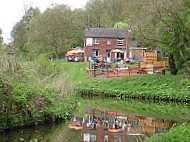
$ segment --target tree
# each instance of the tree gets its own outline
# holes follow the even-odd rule
[[[38,8],[34,8],[30,7],[29,9],[25,11],[25,14],[20,21],[16,23],[16,24],[13,28],[12,32],[11,33],[11,38],[12,36],[14,46],[19,49],[21,53],[23,52],[25,54],[29,52],[29,51],[26,50],[26,44],[28,40],[27,33],[26,35],[27,31],[27,25],[30,21],[31,19],[36,18],[37,18],[40,13],[39,9]]]
[[[52,8],[47,9],[45,12],[40,15],[36,21],[34,31],[35,31],[34,36],[34,42],[42,47],[41,49],[43,52],[47,52],[47,51],[51,53],[53,57],[57,58],[57,59],[61,57],[69,50],[74,47],[78,45],[83,45],[84,41],[84,30],[85,26],[84,22],[86,18],[86,14],[83,10],[79,9],[72,11],[71,11],[70,7],[69,7],[65,5],[59,5],[55,4]]]
[[[124,6],[125,1],[123,0],[90,0],[86,5],[86,12],[88,16],[88,20],[91,27],[107,27],[111,28],[115,25],[114,24],[120,21],[123,21],[124,19],[128,19],[127,15],[124,14],[125,8],[125,4]]]
[[[54,7],[47,9],[44,13],[40,15],[36,21],[35,30],[35,39],[36,43],[40,45],[44,48],[50,52],[58,59],[60,55],[64,53],[64,49],[66,51],[71,45],[70,46],[70,41],[68,37],[70,36],[71,30],[71,22],[70,15],[71,17],[71,12],[70,8],[64,5],[55,5]]]
[[[176,67],[179,69],[186,68],[188,73],[190,74],[190,56],[189,58],[190,50],[190,40],[189,42],[190,37],[189,33],[190,29],[190,13],[189,15],[190,2],[186,0],[183,0],[182,4],[177,6],[175,9],[175,11],[170,9],[167,10],[168,14],[164,17],[161,19],[165,22],[161,24],[160,31],[160,39],[162,42],[161,46],[165,47],[164,50],[169,53],[174,55],[173,56],[173,57],[176,61]]]
[[[2,30],[0,28],[0,49],[3,42],[3,39],[1,35],[2,34]]]
[[[152,49],[162,49],[170,58],[171,64],[175,64],[174,70],[186,68],[190,74],[189,61],[189,41],[186,39],[189,39],[189,9],[189,1],[187,0],[177,1],[179,0],[138,0],[134,1],[130,0],[125,4],[130,5],[128,10],[125,12],[131,11],[130,16],[134,25],[133,34],[135,31],[135,36],[141,44]]]

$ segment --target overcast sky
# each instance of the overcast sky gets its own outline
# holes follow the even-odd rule
[[[24,7],[28,6],[39,7],[41,11],[42,12],[53,3],[62,4],[68,4],[66,5],[71,6],[72,9],[79,8],[84,8],[88,0],[0,0],[0,27],[3,31],[3,35],[4,41],[8,41],[6,40],[10,37],[10,33],[13,27],[21,18],[24,14]]]

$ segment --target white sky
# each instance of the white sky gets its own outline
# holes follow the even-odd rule
[[[79,8],[84,8],[88,0],[0,0],[0,28],[2,28],[4,41],[8,41],[8,38],[10,38],[10,33],[13,27],[21,18],[24,14],[24,7],[27,6],[39,7],[41,12],[42,12],[53,3],[61,4],[65,4],[69,6],[71,6],[72,9]]]

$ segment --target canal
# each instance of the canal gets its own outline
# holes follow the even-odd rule
[[[19,128],[11,131],[7,131],[0,134],[0,142],[80,142],[84,139],[93,141],[102,142],[107,141],[112,142],[122,142],[145,141],[146,137],[154,136],[157,133],[162,133],[166,132],[174,125],[181,124],[185,122],[189,122],[190,118],[190,106],[183,104],[160,103],[160,102],[155,103],[134,101],[130,101],[110,100],[106,99],[102,100],[94,99],[82,99],[78,102],[78,106],[74,117],[70,123],[66,124],[63,122],[39,125],[40,126],[33,126],[25,128]],[[71,127],[70,128],[71,124],[77,127]]]

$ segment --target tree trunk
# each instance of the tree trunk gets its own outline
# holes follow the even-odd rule
[[[171,55],[170,53],[169,58],[170,71],[172,75],[177,75],[178,70],[177,69],[175,64],[175,60],[172,53]]]
[[[59,59],[59,55],[57,49],[57,47],[53,47],[53,52],[55,53],[56,59]]]

